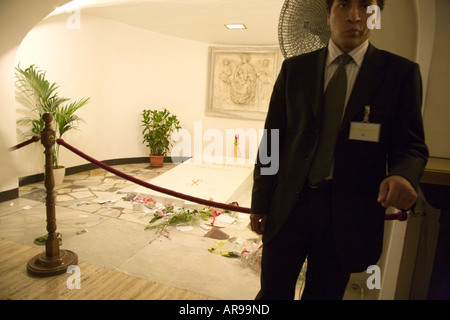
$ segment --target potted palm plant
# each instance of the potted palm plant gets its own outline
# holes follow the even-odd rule
[[[172,145],[172,141],[171,134],[176,130],[182,129],[176,115],[172,115],[165,107],[164,110],[143,110],[141,114],[142,118],[141,123],[143,138],[143,143],[149,148],[150,154],[150,165],[153,167],[162,167],[164,160],[164,158]]]
[[[57,92],[59,86],[55,83],[50,83],[46,78],[45,72],[33,65],[25,69],[16,68],[16,86],[18,90],[18,97],[20,102],[26,107],[28,112],[26,116],[17,120],[18,125],[31,125],[31,129],[25,135],[40,135],[44,127],[43,114],[48,113],[52,114],[54,121],[53,127],[56,134],[56,139],[62,138],[65,133],[73,129],[77,129],[77,124],[81,119],[74,113],[82,107],[87,104],[90,98],[83,98],[79,100],[71,102],[69,98],[60,97]],[[59,146],[57,143],[53,150],[53,164],[55,179],[55,184],[59,184],[63,181],[65,173],[65,167],[59,164]]]

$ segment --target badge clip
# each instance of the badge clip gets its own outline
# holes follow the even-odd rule
[[[365,113],[363,122],[365,123],[369,123],[370,111],[371,107],[369,106],[365,106]]]

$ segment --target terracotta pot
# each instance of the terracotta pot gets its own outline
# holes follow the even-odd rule
[[[164,160],[164,156],[160,156],[150,155],[150,166],[153,167],[162,167],[163,165]]]

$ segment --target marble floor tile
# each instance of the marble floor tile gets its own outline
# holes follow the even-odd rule
[[[42,203],[45,203],[46,193],[45,189],[36,189],[34,190],[21,196],[21,198],[23,198],[35,201]]]
[[[61,184],[57,185],[55,185],[54,190],[57,191],[61,189],[63,189],[63,190],[68,187],[71,187],[72,185],[71,181],[69,180],[70,181],[65,181]]]
[[[259,275],[251,269],[240,263],[239,259],[231,258],[226,258],[220,255],[209,252],[207,249],[215,245],[216,239],[207,239],[174,231],[173,230],[171,240],[161,237],[144,248],[118,266],[117,269],[164,284],[208,295],[220,299],[253,299],[259,289]]]
[[[38,246],[33,242],[37,238],[47,234],[47,227],[45,206],[40,206],[23,213],[21,212],[16,212],[7,216],[0,217],[0,237],[31,246]],[[74,235],[76,230],[81,230],[78,227],[67,225],[59,221],[57,216],[57,231],[63,235],[63,242],[72,235]]]
[[[119,218],[122,213],[123,209],[124,208],[116,207],[103,207],[96,211],[96,214],[103,216],[114,218]]]
[[[64,181],[70,181],[83,180],[89,177],[89,172],[82,172],[84,173],[80,173],[71,175],[67,175],[64,179]]]
[[[107,191],[115,187],[115,183],[105,183],[105,182],[101,184],[93,187],[90,189],[93,191]]]
[[[111,269],[111,270],[147,245],[150,240],[155,236],[150,233],[146,233],[142,225],[121,220],[113,219],[109,218],[93,227],[87,228],[88,232],[72,237],[65,241],[65,245],[72,250],[77,253],[80,259],[89,263]]]
[[[217,240],[205,236],[208,231],[195,224],[189,231],[180,231],[173,227],[169,228],[167,237],[158,232],[158,229],[146,229],[154,213],[147,208],[136,211],[131,202],[124,199],[136,190],[137,185],[101,169],[93,170],[66,176],[63,184],[55,187],[57,231],[62,234],[62,248],[73,250],[81,261],[154,281],[160,283],[221,299],[253,299],[259,289],[259,274],[236,258],[227,258],[219,254],[211,253],[208,249],[217,244]],[[45,201],[46,191],[43,182],[19,187],[20,198],[0,204],[0,237],[28,245],[38,247],[33,242],[36,238],[46,234],[46,212]],[[176,164],[164,164],[164,168],[151,168],[148,163],[113,166],[118,170],[147,182],[176,166]],[[221,230],[233,239],[260,241],[248,228],[248,216],[244,215],[236,225],[231,226],[219,221],[216,223],[225,226]],[[226,248],[238,251],[242,250],[242,243],[228,242]],[[154,198],[166,206],[166,199]],[[184,200],[179,200],[175,204],[184,205]]]
[[[72,188],[66,188],[68,187],[64,188],[55,189],[55,194],[66,194],[72,192]]]
[[[23,208],[33,207],[37,206],[42,205],[42,202],[28,199],[26,198],[18,198],[13,200],[0,203],[0,216],[4,216],[18,211],[25,210],[27,210]]]
[[[77,199],[81,199],[90,198],[94,196],[94,194],[92,192],[88,191],[76,191],[78,192],[73,192],[69,194],[71,196]]]
[[[91,170],[89,173],[90,176],[105,176],[107,171],[106,171],[102,169],[93,169],[95,170]]]
[[[87,213],[94,213],[101,209],[103,205],[93,202],[91,202],[90,199],[84,199],[81,201],[76,202],[69,206],[67,207],[73,210],[76,210],[80,212]]]
[[[136,223],[145,226],[149,224],[149,221],[154,217],[150,215],[149,214],[142,211],[126,210],[125,208],[119,218],[122,220]]]
[[[118,194],[115,192],[97,191],[97,189],[95,188],[91,188],[92,193],[98,198],[94,201],[100,203],[113,203],[119,201],[123,198],[123,195]]]
[[[56,195],[56,202],[62,203],[60,202],[66,202],[75,200],[75,198],[71,196],[64,194],[62,195]]]
[[[100,185],[102,182],[102,180],[98,179],[84,179],[82,180],[77,180],[72,183],[75,185],[87,187],[90,187]]]
[[[97,215],[98,214],[94,214],[87,212],[80,212],[79,210],[75,210],[71,208],[66,208],[57,206],[56,209],[57,214],[56,215],[58,223],[75,227],[80,228],[86,228],[86,227],[90,228],[95,226],[108,219],[106,217]]]

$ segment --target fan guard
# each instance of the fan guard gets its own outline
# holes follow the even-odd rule
[[[327,24],[327,13],[325,0],[286,0],[282,8],[279,23],[278,33],[279,37],[280,48],[284,57],[287,58],[316,50],[321,48],[327,45],[330,37],[330,30]]]

